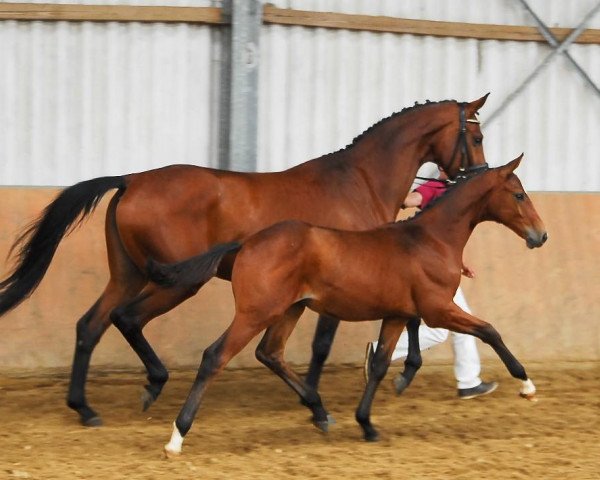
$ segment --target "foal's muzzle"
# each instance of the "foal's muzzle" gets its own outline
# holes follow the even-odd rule
[[[548,238],[547,231],[540,232],[531,230],[527,232],[526,243],[528,248],[532,249],[541,247],[545,243]]]

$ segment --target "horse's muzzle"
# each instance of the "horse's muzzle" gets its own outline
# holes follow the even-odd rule
[[[547,241],[548,237],[547,232],[543,231],[544,232],[529,231],[526,240],[527,247],[531,249],[540,247]]]

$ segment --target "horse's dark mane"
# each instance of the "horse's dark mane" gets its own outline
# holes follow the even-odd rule
[[[446,103],[458,103],[456,100],[450,99],[432,102],[434,101],[427,100],[423,103],[414,102],[416,103],[414,105],[404,108],[398,112],[395,112],[372,125],[353,139],[351,143],[338,150],[325,155],[322,158],[350,149],[366,136],[379,126],[387,121],[411,112],[425,106],[429,106]]]

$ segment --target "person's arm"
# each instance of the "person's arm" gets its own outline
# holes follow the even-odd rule
[[[423,196],[419,192],[415,190],[415,191],[410,192],[405,199],[402,205],[402,208],[407,208],[418,207],[421,205]]]

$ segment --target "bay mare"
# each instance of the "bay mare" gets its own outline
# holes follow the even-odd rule
[[[234,242],[216,246],[206,254],[172,265],[150,263],[151,278],[159,284],[188,293],[194,292],[216,274],[222,259],[235,256],[232,274],[232,284],[235,300],[235,315],[231,324],[219,339],[205,350],[194,384],[175,422],[171,441],[165,447],[168,454],[180,452],[183,438],[190,429],[208,384],[243,347],[262,330],[267,330],[256,350],[256,358],[282,378],[299,396],[312,413],[315,425],[326,430],[329,418],[317,390],[301,379],[285,362],[283,355],[286,342],[305,308],[349,321],[383,319],[377,348],[369,366],[370,375],[356,414],[366,440],[377,440],[378,434],[370,420],[371,405],[377,388],[388,368],[395,345],[407,322],[422,318],[429,327],[442,327],[457,332],[476,336],[495,350],[512,376],[522,381],[521,394],[532,399],[536,389],[524,369],[508,349],[492,325],[460,309],[453,301],[461,276],[463,250],[475,226],[484,221],[494,221],[505,225],[526,241],[528,248],[540,247],[547,239],[545,227],[514,171],[521,161],[520,157],[502,167],[488,170],[460,183],[451,189],[429,208],[407,221],[390,224],[368,231],[352,232],[314,226],[298,221],[282,222],[258,233],[241,243]],[[418,341],[411,342],[409,355],[420,358]]]
[[[170,310],[190,296],[177,290],[159,289],[148,281],[145,265],[150,257],[163,262],[175,262],[206,251],[215,244],[241,240],[258,231],[281,220],[296,219],[319,225],[354,230],[362,230],[393,221],[420,166],[428,161],[442,166],[452,178],[462,170],[485,164],[481,130],[475,115],[485,102],[487,95],[470,103],[445,101],[414,106],[380,121],[355,139],[348,147],[281,172],[271,173],[238,173],[186,165],[176,165],[129,175],[97,178],[79,183],[63,190],[16,242],[17,261],[13,270],[0,284],[0,315],[12,309],[29,296],[41,281],[63,236],[92,212],[102,197],[110,190],[117,189],[107,209],[105,229],[110,277],[104,291],[77,323],[75,350],[67,402],[78,414],[82,423],[89,426],[101,425],[101,418],[89,405],[85,395],[85,386],[92,352],[111,322],[111,314],[116,308],[132,314],[126,319],[121,315],[117,327],[146,366],[148,382],[144,390],[143,408],[147,409],[157,398],[168,378],[168,372],[142,333],[142,328],[155,317]],[[322,321],[325,330],[336,332],[337,319],[327,318]],[[327,345],[318,343],[320,364],[326,359],[322,352]],[[144,302],[131,305],[131,301],[142,291]],[[224,267],[219,275],[228,280],[229,270]]]

